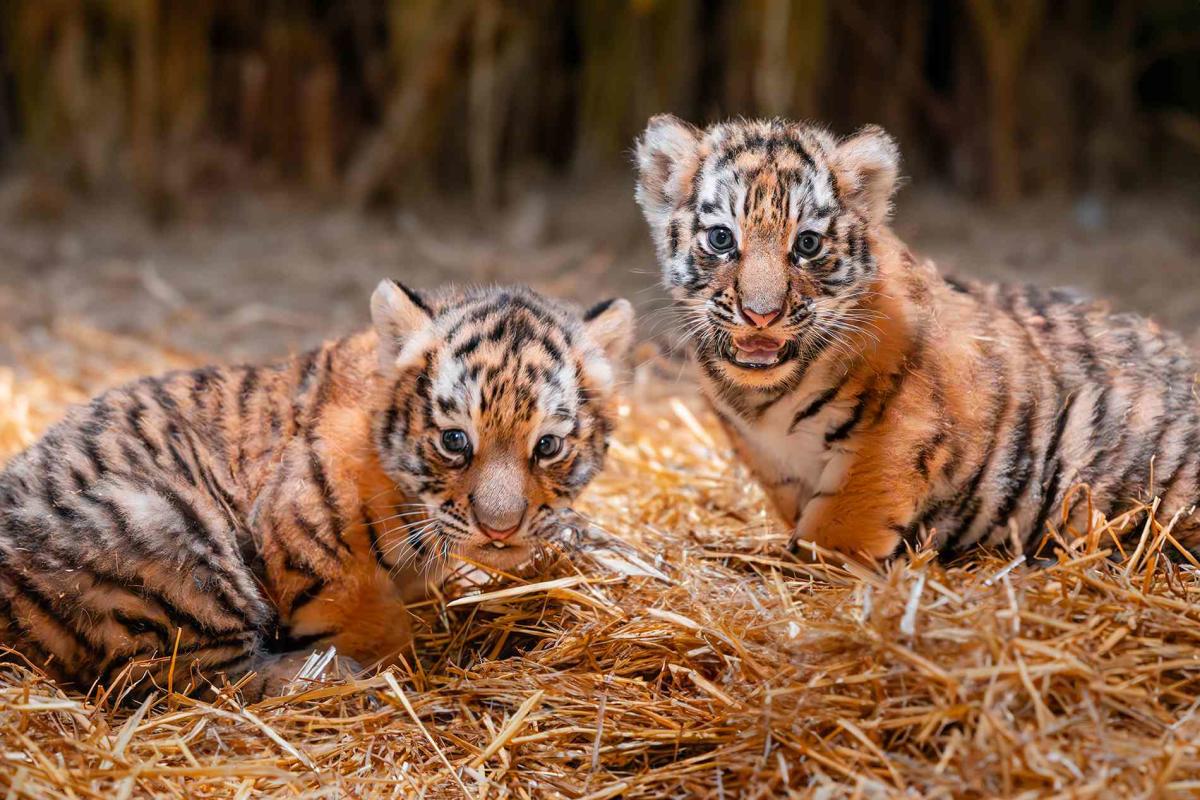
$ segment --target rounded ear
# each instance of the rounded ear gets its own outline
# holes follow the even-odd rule
[[[900,156],[899,149],[894,139],[879,126],[868,125],[838,144],[836,151],[836,157],[841,185],[849,201],[860,208],[871,224],[885,221],[891,211],[891,200],[896,188],[899,171]]]
[[[393,370],[400,366],[401,355],[406,345],[412,341],[415,334],[428,328],[432,322],[432,315],[428,307],[419,294],[400,283],[389,279],[384,279],[377,286],[371,298],[371,313],[373,323],[378,335],[380,364],[385,370]]]
[[[636,157],[638,172],[636,199],[652,229],[659,235],[664,233],[674,206],[678,201],[681,188],[676,177],[695,161],[701,138],[701,131],[671,114],[662,114],[652,117],[636,145]]]
[[[633,341],[634,331],[634,312],[631,304],[626,299],[614,298],[595,304],[583,314],[585,337],[600,351],[596,354],[602,358],[592,357],[585,359],[584,368],[592,382],[606,390],[611,387],[617,367],[623,364]]]

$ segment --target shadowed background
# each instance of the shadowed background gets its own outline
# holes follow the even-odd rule
[[[901,142],[909,184],[898,196],[897,226],[916,248],[953,272],[1076,286],[1193,334],[1199,324],[1200,6],[1189,0],[963,0],[808,0],[587,2],[463,0],[262,3],[245,0],[8,0],[0,5],[0,310],[8,350],[40,346],[65,318],[195,351],[250,358],[290,350],[364,323],[368,289],[384,274],[424,287],[445,280],[520,281],[583,300],[614,291],[630,295],[644,312],[663,306],[649,240],[632,201],[631,143],[651,114],[669,110],[698,123],[740,114],[819,119],[843,134],[869,121],[887,127]],[[643,333],[659,332],[649,316]]]

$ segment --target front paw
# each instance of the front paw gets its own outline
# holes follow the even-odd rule
[[[848,558],[867,566],[873,566],[892,557],[899,546],[900,538],[895,531],[885,530],[872,535],[840,536],[806,536],[798,531],[791,537],[788,546],[789,553],[798,560],[805,563],[827,563],[841,564]]]
[[[349,680],[364,672],[362,665],[355,659],[337,654],[336,649],[331,647],[326,650],[314,652],[296,651],[269,656],[261,660],[256,666],[254,678],[245,684],[242,689],[243,698],[248,702],[255,702],[260,699],[294,694],[305,691],[322,683]]]

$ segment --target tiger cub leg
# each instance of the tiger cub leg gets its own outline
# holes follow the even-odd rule
[[[47,487],[43,497],[32,493],[11,504],[0,518],[0,628],[5,629],[4,639],[54,675],[84,691],[94,684],[123,690],[132,683],[136,695],[172,683],[175,690],[186,688],[192,675],[241,677],[263,652],[263,636],[275,617],[255,578],[243,560],[229,515],[209,494],[188,481],[165,477],[139,477],[110,473],[91,481],[79,473],[67,489],[53,473],[41,476]]]
[[[353,664],[393,663],[400,652],[409,646],[412,640],[409,613],[390,581],[382,574],[350,575],[310,585],[296,592],[294,583],[289,597],[284,597],[281,605],[290,609],[281,626],[281,644],[288,650],[305,654],[335,647],[339,657]]]
[[[333,493],[297,491],[306,484],[297,477],[309,475],[313,467],[308,453],[288,453],[252,515],[252,526],[259,532],[267,589],[279,616],[279,638],[276,649],[304,656],[334,646],[339,658],[358,665],[390,660],[411,642],[408,613],[394,581],[376,558],[365,520],[342,510],[353,504]],[[333,474],[336,464],[323,467]]]
[[[865,558],[869,561],[884,559],[894,555],[923,498],[931,491],[931,474],[937,474],[948,455],[944,450],[923,456],[919,447],[904,448],[903,442],[885,441],[880,437],[865,437],[857,451],[842,450],[836,451],[823,471],[815,494],[801,512],[789,549],[804,558],[812,553],[797,543],[810,541],[824,548]]]
[[[287,652],[260,656],[251,666],[251,677],[239,687],[245,702],[255,702],[264,698],[281,696],[293,690],[305,690],[300,674],[314,657],[314,651],[304,650],[296,650]],[[363,671],[362,665],[354,659],[339,654],[316,674],[302,676],[315,681],[322,681],[352,678]]]

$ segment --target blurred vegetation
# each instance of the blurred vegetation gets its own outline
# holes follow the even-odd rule
[[[301,188],[315,196],[365,206],[430,191],[467,192],[483,213],[503,203],[513,177],[534,172],[584,176],[621,166],[648,115],[669,110],[698,122],[739,114],[818,118],[843,131],[866,122],[881,123],[901,139],[911,173],[938,177],[957,189],[1005,202],[1039,192],[1106,192],[1155,182],[1200,152],[1200,3],[1190,0],[434,0],[0,0],[0,150],[6,167],[44,172],[80,192],[131,188],[158,209],[197,189],[259,179]]]

